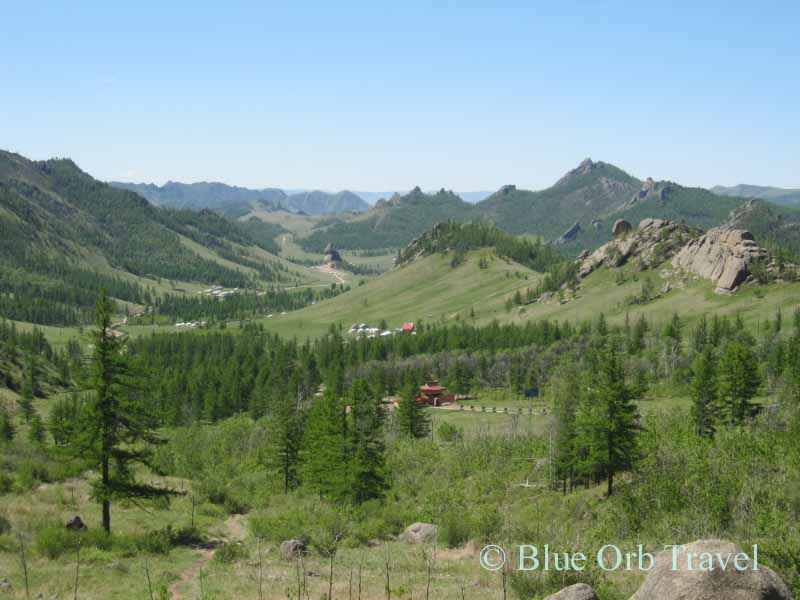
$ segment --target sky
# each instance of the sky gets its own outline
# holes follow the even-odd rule
[[[417,185],[424,189],[493,190],[507,183],[534,190],[548,186],[586,157],[610,162],[635,175],[706,187],[747,183],[800,188],[800,2],[633,2],[376,2],[98,2],[42,2],[6,2],[0,11],[0,147],[32,158],[69,157],[98,179],[134,181],[220,181],[241,186],[365,190],[405,190]]]

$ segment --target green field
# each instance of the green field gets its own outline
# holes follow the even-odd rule
[[[541,275],[515,263],[499,258],[489,249],[470,253],[465,262],[454,269],[450,264],[451,257],[439,254],[427,257],[354,287],[351,292],[299,311],[261,321],[268,329],[287,335],[311,337],[323,334],[333,323],[348,327],[354,323],[365,323],[377,325],[384,319],[390,328],[399,327],[404,321],[451,322],[460,319],[477,322],[486,322],[506,315],[505,302],[515,291],[537,286]],[[487,259],[488,267],[482,270],[478,264],[481,255]],[[474,310],[474,320],[469,314]]]
[[[491,321],[522,323],[529,320],[546,318],[576,322],[603,314],[613,323],[643,315],[657,323],[668,319],[676,312],[690,322],[704,315],[741,315],[746,324],[755,329],[780,308],[787,315],[800,305],[800,283],[773,283],[765,285],[746,285],[731,296],[715,294],[709,281],[673,274],[667,275],[672,289],[656,299],[642,304],[631,304],[628,299],[640,293],[645,278],[650,278],[658,291],[665,281],[657,271],[635,272],[632,267],[598,270],[583,281],[574,297],[567,295],[562,301],[556,296],[549,300],[508,309],[506,302],[517,291],[536,287],[541,275],[517,264],[498,258],[490,249],[470,253],[463,265],[451,267],[451,255],[440,254],[422,258],[354,288],[351,292],[311,307],[262,321],[270,329],[287,336],[312,337],[323,333],[333,324],[348,327],[354,323],[378,324],[382,319],[392,328],[405,321],[450,322],[460,319],[479,324]],[[480,269],[478,263],[481,256],[490,258],[488,268]],[[618,271],[624,274],[625,282],[617,284]]]

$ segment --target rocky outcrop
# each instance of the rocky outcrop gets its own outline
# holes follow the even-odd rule
[[[612,230],[612,235],[616,238],[624,236],[630,233],[633,228],[631,224],[627,221],[620,219],[614,222]]]
[[[643,584],[630,600],[792,600],[792,594],[784,582],[773,571],[759,563],[755,571],[752,551],[746,560],[740,559],[737,567],[734,558],[742,552],[734,543],[718,540],[701,540],[673,549],[667,549],[656,556],[655,563]],[[704,557],[700,553],[709,553],[716,567],[712,570],[699,568]],[[719,559],[726,560],[726,566],[722,569]],[[690,557],[692,569],[688,569]]]
[[[342,260],[341,256],[337,250],[329,243],[326,247],[324,251],[325,259],[325,263],[331,266],[337,266],[341,264]]]
[[[65,528],[72,531],[82,531],[88,528],[82,520],[80,516],[75,516],[71,519],[66,522]]]
[[[685,225],[659,219],[648,218],[643,220],[636,229],[605,244],[587,256],[582,254],[578,261],[579,277],[585,277],[602,265],[613,267],[620,267],[634,257],[638,259],[641,267],[646,268],[658,265],[678,252],[687,241],[699,235],[700,231]]]
[[[765,259],[768,253],[756,243],[749,231],[738,229],[716,228],[690,242],[676,254],[672,261],[673,266],[710,280],[715,284],[717,293],[730,293],[746,280],[750,271],[750,265],[755,261]]]
[[[597,600],[597,596],[593,590],[588,584],[578,583],[565,588],[554,594],[547,596],[544,600]]]
[[[297,539],[284,540],[280,545],[280,553],[283,558],[287,560],[293,560],[299,557],[306,552],[307,548],[306,544],[303,540]]]
[[[435,541],[437,533],[437,527],[433,524],[417,522],[407,527],[401,535],[401,539],[407,543],[418,544],[429,543]]]
[[[557,244],[564,244],[574,240],[581,231],[581,227],[579,223],[575,222],[572,227],[571,227],[563,234],[556,241]]]

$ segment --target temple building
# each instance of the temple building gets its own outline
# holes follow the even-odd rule
[[[436,407],[455,402],[455,396],[448,393],[448,389],[438,384],[438,380],[432,380],[420,387],[420,392],[415,401]]]

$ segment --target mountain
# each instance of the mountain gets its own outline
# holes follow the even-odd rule
[[[345,250],[354,249],[370,250],[402,247],[436,223],[449,220],[463,221],[468,219],[474,214],[474,207],[464,201],[451,191],[441,190],[434,194],[426,194],[418,186],[406,195],[396,195],[387,200],[382,200],[364,214],[345,222],[338,221],[327,227],[317,228],[310,236],[298,241],[305,251],[321,253],[330,242],[336,248]]]
[[[478,204],[476,208],[482,215],[510,233],[519,234],[528,233],[542,236],[549,241],[555,239],[577,222],[586,227],[594,220],[603,218],[623,209],[641,187],[641,182],[613,165],[586,159],[576,168],[570,171],[551,187],[541,191],[530,191],[518,189],[512,185],[507,185]]]
[[[325,214],[367,210],[370,206],[356,194],[346,191],[334,193],[319,191],[301,191],[289,193],[277,188],[252,189],[213,182],[186,183],[168,182],[162,186],[141,183],[111,182],[114,187],[135,191],[155,205],[171,208],[182,208],[196,210],[211,209],[233,217],[244,215],[255,205],[278,206],[298,212],[304,212],[308,214]]]
[[[0,151],[0,278],[0,315],[13,319],[48,324],[84,323],[101,288],[120,301],[141,304],[153,297],[153,288],[160,286],[162,278],[176,283],[215,284],[242,288],[288,279],[287,266],[266,251],[271,248],[272,239],[259,239],[261,229],[244,227],[209,210],[195,211],[158,208],[132,191],[119,189],[94,179],[69,159],[32,161],[16,154]]]
[[[405,195],[408,191],[394,190],[395,191],[382,192],[360,191],[353,192],[360,197],[370,205],[374,205],[378,200],[391,198],[395,195]],[[479,202],[492,194],[492,191],[457,191],[456,194],[463,200],[472,204]],[[435,191],[431,191],[430,193],[435,193]]]
[[[355,212],[362,212],[369,209],[369,205],[357,194],[345,190],[335,193],[331,193],[318,191],[299,192],[292,194],[283,202],[284,206],[292,210],[314,215],[332,213]]]
[[[768,200],[777,204],[789,206],[800,206],[800,189],[789,189],[765,186],[741,184],[732,187],[718,186],[711,188],[712,192],[718,195],[729,196],[734,196],[746,198],[756,198],[764,200]]]
[[[305,250],[319,253],[329,242],[342,249],[401,248],[437,221],[488,221],[510,234],[536,236],[546,241],[558,241],[561,250],[567,254],[595,248],[609,240],[612,226],[616,219],[626,219],[635,224],[647,217],[667,219],[706,229],[723,223],[732,211],[744,203],[745,199],[720,196],[702,188],[687,188],[670,181],[640,180],[612,164],[587,158],[548,188],[538,191],[523,190],[507,184],[477,204],[468,204],[451,191],[428,195],[417,188],[405,196],[395,195],[389,200],[378,201],[372,209],[353,219],[329,224],[319,223],[311,235],[298,241]]]

